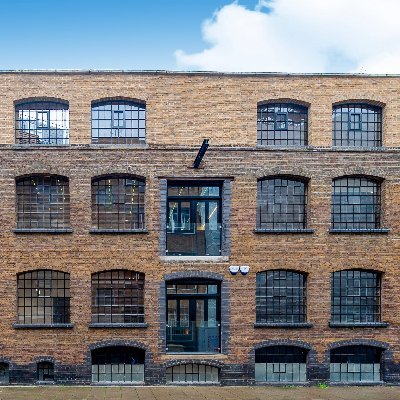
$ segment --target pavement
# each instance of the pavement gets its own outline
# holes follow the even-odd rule
[[[0,387],[0,400],[400,400],[400,386],[348,387],[329,387],[325,388],[313,387],[228,387],[171,386],[165,387],[160,386],[152,387],[96,387],[90,386],[82,387],[66,386],[36,387]]]

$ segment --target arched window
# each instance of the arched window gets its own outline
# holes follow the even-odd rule
[[[298,104],[286,103],[268,103],[257,106],[257,145],[286,146],[306,146],[308,143],[308,111],[307,107]]]
[[[69,182],[67,177],[51,175],[50,176],[40,175],[33,175],[16,180],[17,210],[17,228],[22,229],[64,229],[70,227],[70,205]]]
[[[145,228],[145,181],[132,176],[116,175],[112,175],[98,178],[92,180],[92,222],[95,228],[98,229],[122,231],[127,230],[141,230]]]
[[[370,346],[358,345],[351,345],[332,349],[330,355],[330,380],[333,382],[379,382],[382,380],[381,375],[381,361],[382,349]]]
[[[333,131],[333,146],[371,147],[378,147],[382,145],[382,111],[381,107],[376,106],[369,104],[347,103],[334,106],[332,115]]]
[[[4,362],[0,363],[0,384],[8,384],[9,382],[9,364],[8,364]]]
[[[256,274],[256,319],[257,323],[282,323],[286,324],[297,323],[306,323],[306,275],[295,271],[279,270],[269,270],[271,271],[260,272]]]
[[[340,323],[351,324],[381,322],[381,275],[376,272],[365,270],[344,270],[332,273],[332,288],[331,319],[332,323]]]
[[[146,137],[146,108],[145,104],[135,102],[126,100],[109,100],[105,101],[99,101],[92,104],[92,144],[134,144],[145,143]]]
[[[120,382],[118,383],[129,382],[144,383],[144,371],[145,351],[137,348],[125,346],[112,346],[108,347],[100,348],[92,351],[92,382]]]
[[[144,323],[144,290],[145,274],[127,270],[113,270],[96,273],[92,275],[92,323],[115,323],[119,324],[130,323]]]
[[[332,228],[344,230],[364,230],[379,229],[381,222],[381,193],[380,182],[374,179],[363,177],[350,176],[339,178],[333,180],[332,209]]]
[[[277,346],[273,346],[256,349],[255,356],[255,378],[256,382],[306,382],[307,380],[306,366],[307,354],[307,350],[299,347],[291,346],[279,345]]]
[[[18,324],[44,324],[48,325],[61,324],[65,324],[70,322],[70,275],[64,272],[49,270],[37,270],[22,273],[17,276],[18,296]]]
[[[54,381],[54,364],[51,362],[43,361],[45,362],[41,362],[37,363],[37,378],[39,382],[52,381]]]
[[[168,352],[219,353],[221,345],[220,344],[221,298],[220,284],[218,281],[203,279],[184,279],[180,280],[168,281],[166,285],[167,311],[167,326],[166,339]]]
[[[271,177],[273,178],[259,179],[257,186],[257,228],[271,230],[300,230],[307,228],[307,217],[306,213],[307,199],[307,184],[304,180],[293,179],[286,177]]]
[[[16,132],[16,144],[43,145],[65,145],[69,144],[69,107],[67,102],[57,101],[32,101],[19,103],[15,106]]]
[[[166,379],[167,383],[214,383],[219,382],[219,369],[216,367],[208,365],[192,363],[182,364],[173,366],[166,369]]]

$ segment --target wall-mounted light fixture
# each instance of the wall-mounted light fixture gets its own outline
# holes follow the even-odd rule
[[[242,275],[247,275],[249,271],[249,266],[231,266],[229,267],[229,271],[232,275],[236,275],[240,270],[240,272]]]
[[[231,266],[230,265],[229,270],[232,275],[236,275],[239,272],[240,268],[239,266]]]

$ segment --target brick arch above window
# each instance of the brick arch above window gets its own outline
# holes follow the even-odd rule
[[[285,104],[294,104],[308,108],[311,106],[311,102],[305,100],[294,98],[285,97],[279,98],[280,97],[274,98],[276,97],[268,99],[261,100],[257,102],[257,106],[261,106],[267,104],[281,103]]]
[[[348,98],[344,99],[341,99],[335,100],[332,104],[333,107],[336,106],[355,103],[369,105],[382,108],[386,106],[386,103],[380,100],[378,100],[367,98]]]

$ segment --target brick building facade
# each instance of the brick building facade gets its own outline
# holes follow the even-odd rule
[[[56,382],[61,384],[142,382],[146,384],[185,383],[256,384],[274,382],[398,383],[400,379],[400,288],[398,273],[400,237],[400,77],[394,76],[241,74],[144,72],[11,72],[0,73],[0,158],[1,162],[0,267],[0,373],[4,383]],[[199,168],[192,167],[204,137],[210,145]],[[230,266],[249,266],[248,274],[231,274]]]

